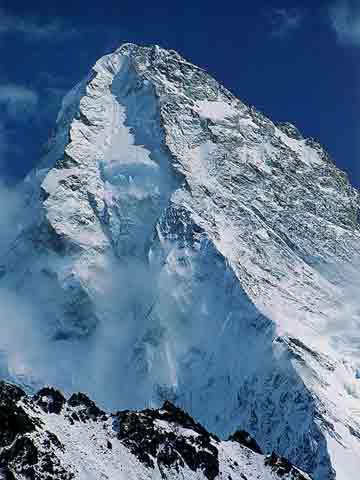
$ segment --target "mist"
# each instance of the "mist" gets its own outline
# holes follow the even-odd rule
[[[229,328],[227,319],[222,327],[214,322],[208,323],[210,312],[221,320],[225,319],[221,305],[226,305],[226,297],[219,303],[221,284],[222,268],[217,272],[213,264],[206,265],[209,281],[196,293],[198,306],[192,311],[195,300],[191,297],[182,299],[182,312],[178,308],[177,295],[187,290],[179,290],[176,276],[159,278],[156,269],[144,258],[130,256],[121,262],[116,256],[99,256],[88,268],[86,274],[87,286],[86,291],[95,307],[96,325],[87,335],[57,335],[63,327],[64,306],[62,300],[64,293],[43,271],[54,259],[45,257],[41,258],[42,266],[31,284],[21,289],[2,283],[0,287],[0,375],[26,387],[31,393],[45,385],[52,385],[64,391],[66,395],[79,390],[88,393],[105,408],[142,408],[146,397],[151,407],[154,384],[172,389],[177,389],[177,366],[180,358],[184,358],[192,348],[191,334],[206,348],[207,341],[213,342],[212,349],[216,349],[216,329]],[[319,270],[329,286],[333,302],[326,314],[326,321],[318,325],[324,338],[328,339],[333,348],[344,357],[353,356],[352,366],[354,379],[360,365],[360,309],[357,294],[360,287],[360,268],[349,264],[325,265]],[[2,206],[0,218],[1,234],[1,255],[5,262],[11,244],[21,228],[23,199],[19,190],[3,186],[0,190]],[[185,268],[180,275],[192,275],[192,270],[186,273]],[[244,304],[240,302],[239,312],[244,310]],[[75,288],[68,279],[68,288]],[[225,340],[225,336],[219,343],[219,349]],[[179,279],[185,283],[191,279]]]

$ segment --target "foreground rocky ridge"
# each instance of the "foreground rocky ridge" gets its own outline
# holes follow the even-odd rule
[[[256,444],[246,432],[236,432],[230,440],[220,442],[217,437],[209,433],[184,412],[167,401],[160,410],[124,411],[109,415],[102,411],[84,394],[74,394],[67,401],[60,392],[52,388],[44,388],[31,398],[19,388],[8,383],[0,382],[0,476],[8,480],[96,480],[185,479],[210,480],[220,479],[233,480],[310,480],[310,477],[293,466],[286,460],[274,454],[264,457]]]
[[[31,304],[30,327],[23,321],[25,343],[15,352],[11,351],[20,340],[9,341],[8,375],[33,388],[53,383],[68,391],[82,389],[107,406],[139,409],[171,399],[195,416],[210,430],[225,438],[239,427],[249,431],[263,452],[276,451],[312,474],[316,480],[347,480],[357,475],[360,467],[359,354],[358,329],[360,324],[358,308],[343,308],[350,304],[348,279],[349,265],[360,260],[359,195],[316,140],[304,138],[290,123],[277,125],[253,108],[243,104],[209,75],[171,50],[126,45],[99,60],[88,76],[64,100],[54,134],[37,169],[30,174],[23,186],[26,196],[21,232],[1,261],[1,287],[17,294],[17,303]]]

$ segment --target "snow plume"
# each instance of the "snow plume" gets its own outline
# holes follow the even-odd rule
[[[2,254],[11,241],[17,236],[21,229],[21,222],[18,214],[22,204],[22,199],[20,194],[16,190],[0,181],[0,203],[1,207],[0,212],[0,254]]]
[[[155,283],[144,255],[146,248],[145,241],[151,238],[155,221],[169,198],[171,177],[168,171],[165,176],[159,166],[167,162],[166,154],[161,149],[162,133],[159,129],[158,108],[153,90],[149,87],[144,87],[143,97],[129,96],[126,108],[116,103],[112,93],[102,99],[100,114],[107,107],[112,122],[107,128],[107,118],[103,119],[104,128],[97,129],[96,149],[108,144],[100,163],[108,221],[106,226],[97,226],[93,213],[95,201],[86,204],[92,224],[83,236],[76,235],[84,232],[83,223],[72,229],[74,218],[79,218],[85,207],[81,191],[58,187],[58,170],[51,171],[42,186],[48,195],[46,206],[52,231],[71,232],[73,242],[84,248],[83,241],[87,243],[79,258],[60,258],[53,252],[35,258],[28,243],[20,252],[21,259],[14,269],[15,283],[21,286],[21,299],[4,297],[11,304],[12,320],[4,350],[12,349],[15,353],[9,356],[9,369],[14,377],[24,375],[25,381],[35,387],[47,383],[55,385],[69,393],[74,389],[86,391],[108,406],[120,407],[119,398],[129,407],[145,406],[140,400],[152,396],[143,390],[156,383],[168,383],[166,363],[158,352],[157,345],[161,343],[162,329],[153,311],[156,302],[154,291]],[[16,336],[17,329],[40,331],[26,346]],[[98,251],[108,247],[110,242],[113,248],[113,254],[98,256]],[[23,274],[26,269],[32,276],[31,282],[23,282]],[[123,95],[120,84],[115,84],[114,91],[117,96]],[[60,171],[62,184],[66,184],[67,172]],[[142,109],[149,109],[152,120],[142,113]],[[57,209],[58,195],[62,195],[61,208]],[[27,365],[27,373],[21,371],[21,365]],[[139,383],[139,379],[148,376],[148,381]],[[1,321],[5,329],[7,320],[5,316]],[[134,126],[134,136],[127,125]],[[94,195],[100,205],[103,199]],[[20,312],[16,304],[25,306]],[[40,318],[46,327],[39,327]],[[91,154],[98,156],[99,152],[95,150]],[[144,117],[145,126],[140,123]]]
[[[0,323],[1,327],[0,348],[0,376],[20,382],[33,391],[47,384],[56,386],[68,394],[80,390],[90,394],[105,407],[118,408],[124,406],[144,407],[143,399],[152,397],[143,390],[149,386],[138,385],[139,376],[151,368],[151,346],[161,339],[161,328],[151,328],[151,317],[154,305],[154,282],[145,263],[133,258],[122,264],[115,258],[108,261],[79,267],[77,273],[82,280],[87,276],[88,283],[86,291],[93,311],[81,317],[82,300],[79,293],[79,319],[85,324],[84,333],[77,335],[71,318],[67,318],[63,303],[67,288],[74,289],[77,281],[70,287],[71,275],[61,284],[64,290],[60,294],[58,284],[46,275],[37,275],[33,285],[25,286],[19,295],[4,288],[0,288]],[[156,364],[156,378],[166,376],[166,365]],[[91,325],[90,319],[94,315],[97,324]]]
[[[36,320],[39,318],[31,303],[25,301],[15,294],[1,287],[0,292],[0,306],[1,310],[0,317],[1,327],[0,350],[0,372],[2,377],[21,380],[22,378],[26,378],[25,384],[30,384],[32,375],[29,375],[29,365],[36,363],[36,357],[40,355],[39,346],[43,343],[39,338],[42,330]]]
[[[120,403],[127,406],[133,405],[140,408],[144,394],[138,382],[138,375],[152,366],[148,363],[149,357],[146,348],[146,336],[151,334],[148,330],[155,301],[155,283],[145,262],[131,257],[120,263],[117,259],[108,259],[96,268],[96,274],[92,281],[92,292],[98,320],[97,328],[89,341],[88,361],[82,374],[77,383],[82,384],[85,390],[92,393],[102,404],[118,408]],[[161,364],[157,364],[157,370],[161,371]]]
[[[22,209],[24,205],[22,192],[16,188],[11,188],[0,182],[0,201],[1,205],[0,214],[0,276],[1,282],[0,291],[0,377],[15,380],[25,385],[37,387],[41,384],[43,371],[48,368],[54,358],[52,347],[49,343],[49,331],[41,326],[49,323],[40,306],[39,299],[45,292],[49,293],[49,287],[45,279],[41,282],[37,282],[32,287],[37,294],[32,296],[30,289],[26,292],[20,294],[21,278],[23,274],[21,266],[17,265],[13,268],[19,268],[19,274],[15,288],[6,282],[6,276],[8,264],[5,268],[6,261],[10,258],[13,246],[19,234],[22,230]]]

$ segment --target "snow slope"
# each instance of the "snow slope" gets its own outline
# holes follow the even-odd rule
[[[32,388],[52,383],[69,392],[75,389],[86,391],[106,408],[141,408],[160,405],[165,399],[175,401],[216,433],[225,437],[239,427],[251,432],[264,452],[276,451],[320,480],[355,478],[360,467],[359,311],[356,296],[349,293],[359,280],[356,270],[360,248],[360,235],[358,219],[359,195],[316,140],[303,138],[292,124],[276,125],[254,108],[244,105],[203,70],[187,62],[175,52],[127,44],[98,61],[89,76],[67,95],[59,114],[56,131],[38,168],[27,177],[24,188],[23,230],[2,259],[1,287],[23,307],[20,315],[10,316],[12,324],[22,323],[1,345],[7,359],[8,376]]]
[[[104,414],[85,394],[74,394],[67,402],[59,391],[49,388],[43,389],[32,398],[13,385],[0,383],[0,419],[1,425],[0,450],[0,469],[5,477],[12,480],[32,479],[37,480],[156,480],[176,479],[199,480],[231,479],[264,480],[310,480],[309,476],[276,455],[264,457],[247,434],[237,436],[237,440],[221,442],[185,413],[168,402],[159,410],[147,410],[136,412],[119,412],[110,415]]]

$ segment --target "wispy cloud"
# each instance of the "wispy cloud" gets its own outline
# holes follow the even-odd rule
[[[340,43],[344,45],[349,45],[360,46],[360,3],[356,0],[355,1],[349,0],[337,0],[329,7],[329,13],[331,25],[335,32]]]
[[[9,33],[25,35],[29,40],[42,40],[44,39],[54,41],[62,40],[77,34],[77,31],[73,28],[66,25],[61,19],[57,18],[52,19],[51,21],[45,22],[36,17],[24,16],[16,16],[11,14],[0,8],[0,34],[5,34]]]
[[[304,13],[298,9],[277,8],[270,11],[268,14],[271,25],[271,35],[275,37],[282,38],[286,37],[293,32],[299,29],[304,19]]]
[[[36,92],[26,87],[13,84],[8,84],[4,85],[0,85],[0,106],[4,107],[8,116],[12,119],[14,119],[22,121],[35,113],[38,103],[38,96]]]

